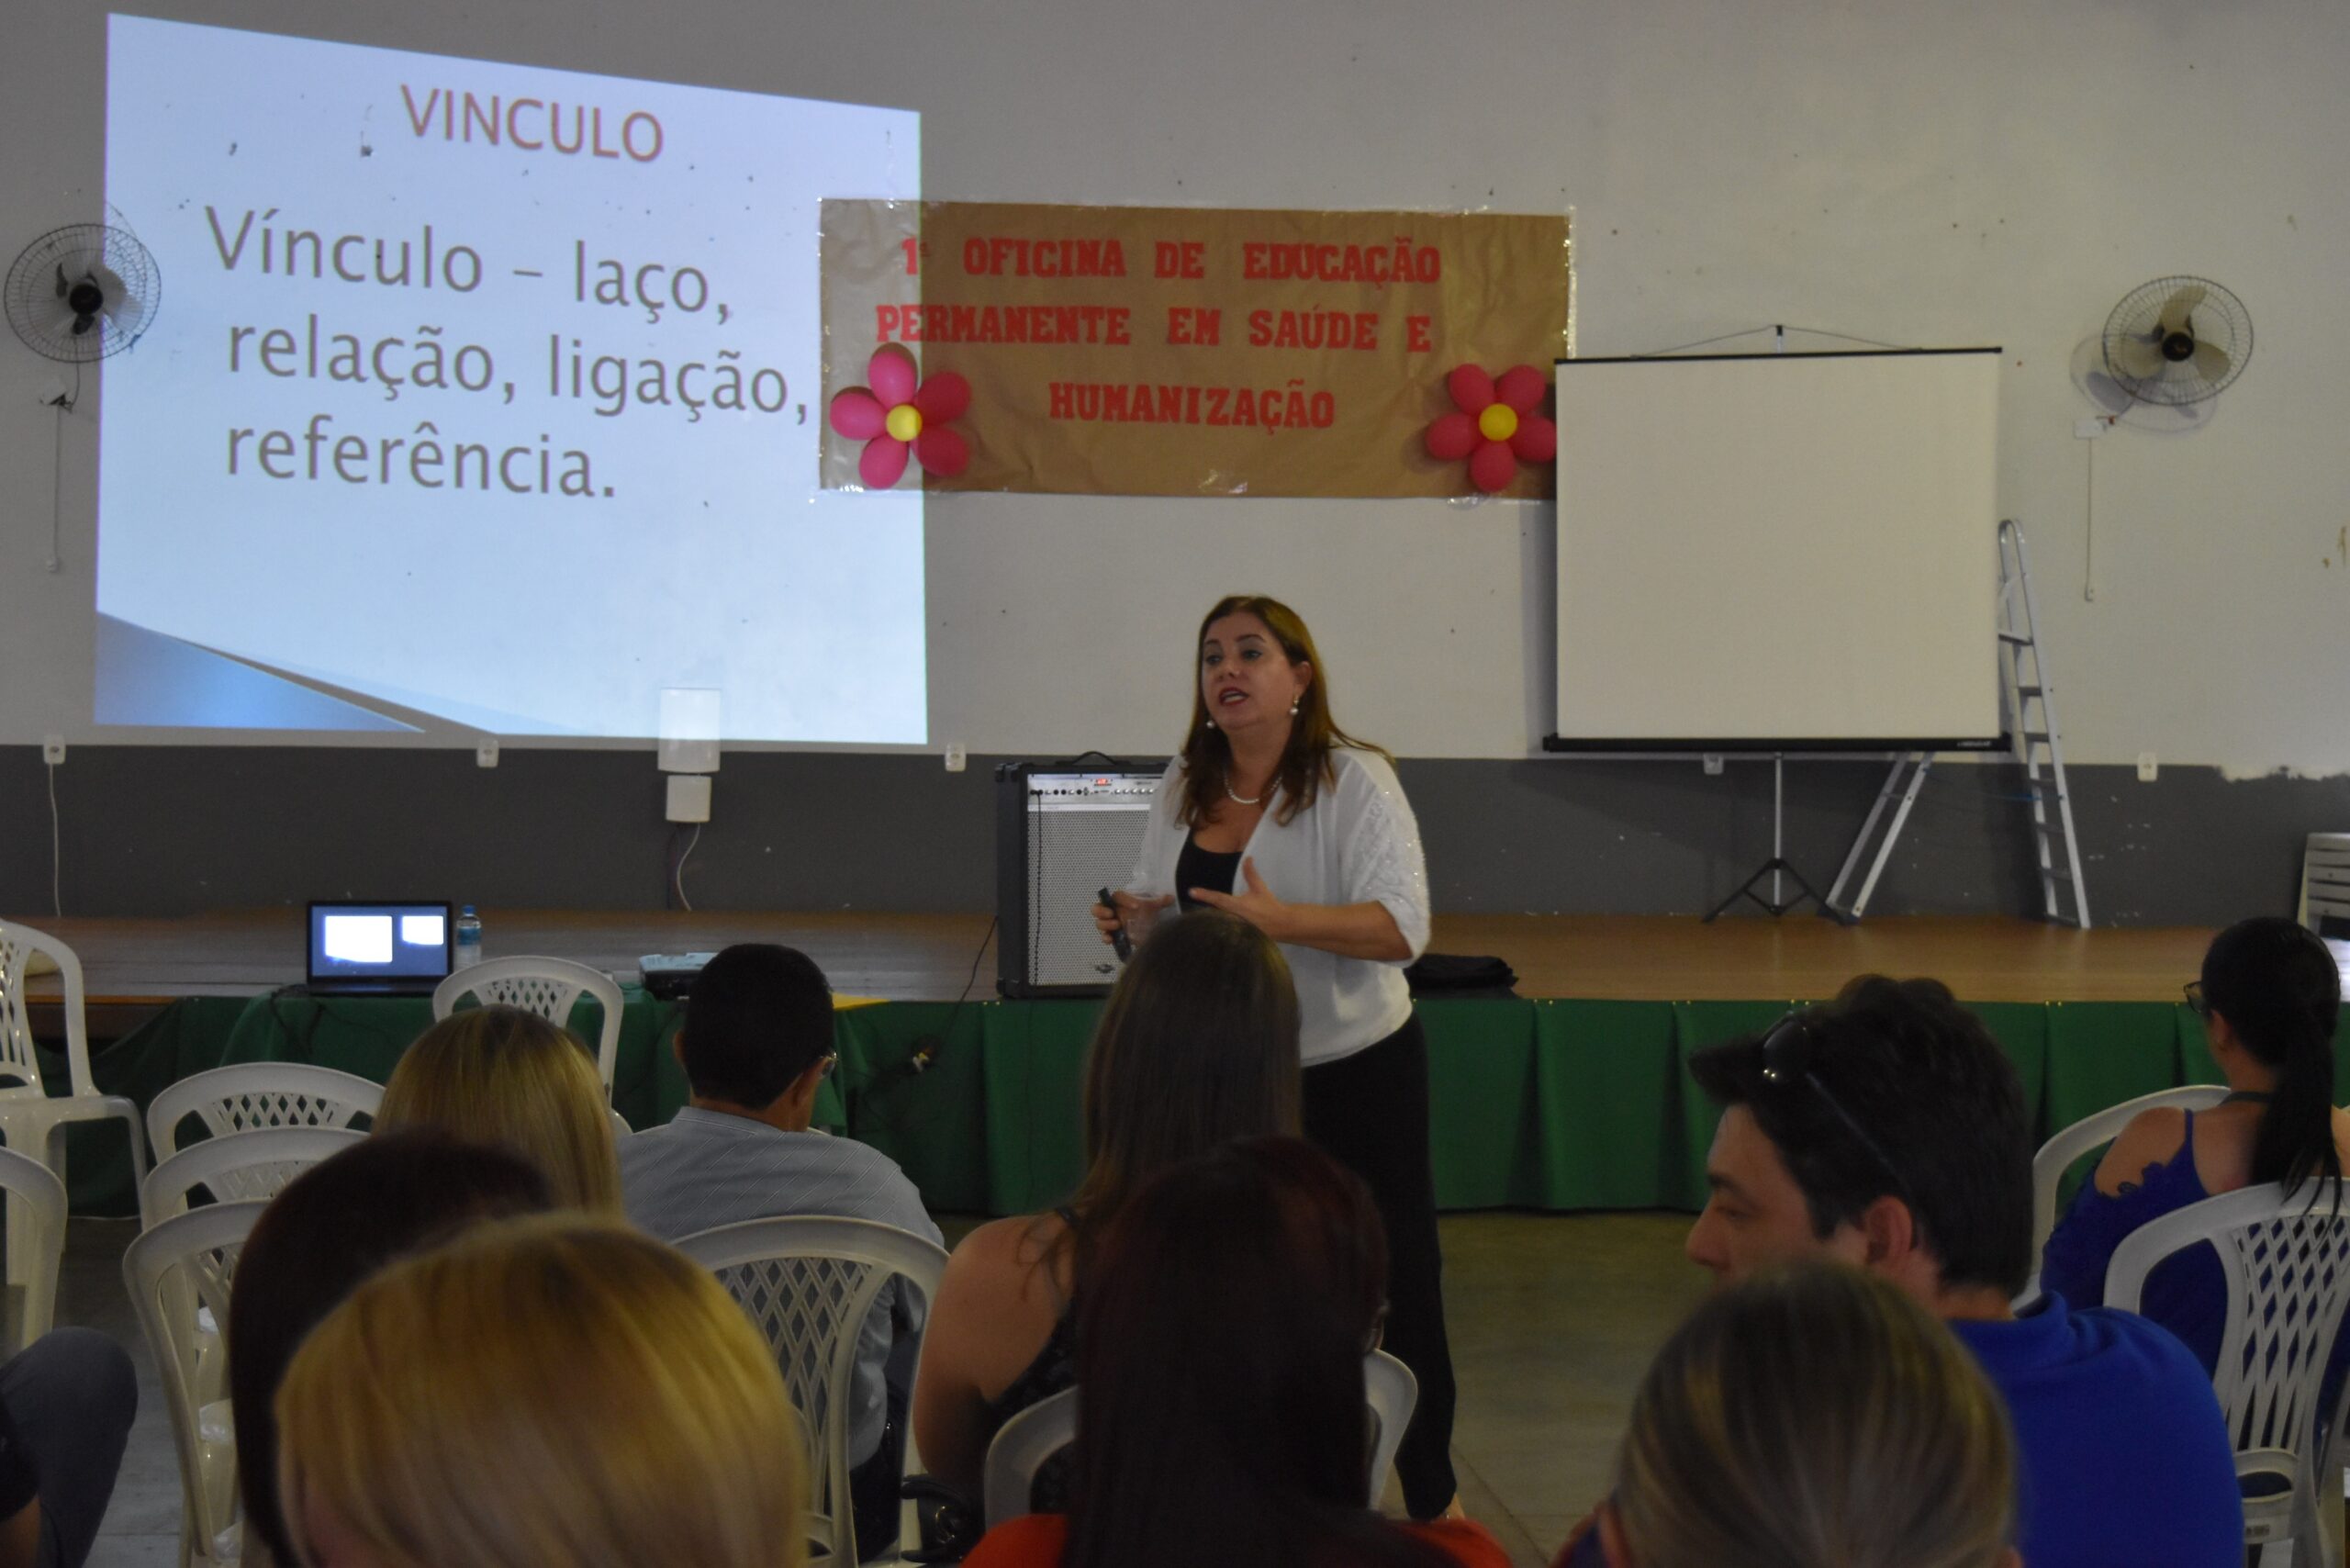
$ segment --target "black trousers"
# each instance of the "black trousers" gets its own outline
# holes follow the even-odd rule
[[[1304,1070],[1302,1119],[1308,1138],[1359,1174],[1369,1187],[1386,1227],[1390,1263],[1389,1314],[1382,1348],[1410,1367],[1418,1383],[1417,1406],[1398,1453],[1397,1467],[1409,1513],[1416,1519],[1433,1518],[1449,1505],[1457,1490],[1449,1452],[1456,1394],[1445,1324],[1430,1146],[1427,1047],[1416,1015],[1395,1033],[1351,1056]]]

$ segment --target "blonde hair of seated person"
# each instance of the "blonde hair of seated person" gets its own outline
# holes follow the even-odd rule
[[[772,1352],[713,1275],[672,1249],[618,1225],[554,1215],[487,1225],[375,1276],[326,1318],[304,1343],[277,1394],[282,1495],[290,1533],[308,1568],[639,1568],[660,1562],[707,1568],[799,1568],[803,1560],[801,1435]]]
[[[594,1061],[576,1036],[532,1012],[511,1006],[485,1005],[460,1012],[429,1028],[404,1053],[386,1083],[376,1128],[428,1125],[471,1141],[507,1145],[541,1169],[558,1204],[618,1218],[622,1210],[617,1155],[607,1100]]]
[[[1981,1568],[2013,1567],[2014,1448],[2003,1402],[1950,1329],[1890,1284],[1841,1264],[1811,1264],[1764,1273],[1708,1298],[1658,1354],[1639,1389],[1622,1449],[1615,1496],[1602,1508],[1601,1537],[1617,1568]]]

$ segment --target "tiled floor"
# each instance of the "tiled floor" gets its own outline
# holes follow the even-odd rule
[[[1524,1568],[1539,1566],[1600,1494],[1634,1386],[1654,1350],[1703,1290],[1703,1276],[1679,1254],[1688,1218],[1672,1215],[1541,1215],[1490,1213],[1444,1220],[1449,1327],[1460,1391],[1454,1454],[1470,1513],[1493,1528]],[[140,1409],[120,1480],[92,1562],[93,1568],[162,1568],[175,1562],[180,1501],[173,1447],[153,1367],[138,1337],[120,1276],[120,1256],[133,1235],[133,1224],[75,1218],[70,1227],[57,1319],[98,1327],[130,1346],[140,1369]]]

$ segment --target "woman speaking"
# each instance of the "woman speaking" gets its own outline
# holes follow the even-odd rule
[[[1093,914],[1106,940],[1121,929],[1138,943],[1168,906],[1219,908],[1256,924],[1281,946],[1295,980],[1302,1028],[1303,1122],[1307,1137],[1356,1170],[1370,1187],[1387,1227],[1391,1257],[1385,1348],[1411,1367],[1419,1383],[1418,1406],[1396,1462],[1410,1514],[1428,1520],[1458,1506],[1449,1451],[1455,1394],[1444,1323],[1430,1150],[1427,1050],[1402,969],[1427,943],[1429,913],[1426,872],[1416,823],[1386,754],[1349,737],[1333,722],[1326,678],[1306,626],[1286,605],[1262,596],[1222,599],[1201,625],[1194,711],[1183,747],[1158,787],[1135,878]]]

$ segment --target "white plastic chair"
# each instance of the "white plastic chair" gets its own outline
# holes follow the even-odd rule
[[[20,1234],[27,1271],[15,1332],[0,1351],[0,1359],[15,1355],[51,1328],[67,1215],[67,1193],[62,1182],[38,1160],[0,1148],[0,1193],[6,1193],[8,1233],[13,1255]]]
[[[875,1222],[830,1217],[785,1216],[750,1220],[699,1232],[677,1241],[677,1248],[713,1271],[774,1348],[789,1394],[811,1442],[808,1453],[810,1561],[844,1568],[859,1562],[849,1495],[849,1400],[860,1329],[885,1283],[904,1280],[928,1302],[934,1299],[947,1253],[928,1239]],[[920,1463],[909,1430],[903,1472],[916,1474]]]
[[[2226,1284],[2227,1314],[2213,1383],[2236,1450],[2239,1477],[2259,1478],[2274,1490],[2244,1500],[2246,1546],[2289,1540],[2294,1563],[2341,1562],[2341,1469],[2334,1462],[2331,1487],[2313,1447],[2322,1430],[2331,1455],[2343,1410],[2318,1411],[2322,1383],[2350,1300],[2350,1195],[2337,1208],[2332,1191],[2306,1185],[2295,1193],[2271,1182],[2211,1198],[2154,1219],[2123,1238],[2108,1266],[2105,1305],[2136,1312],[2148,1274],[2172,1255],[2208,1242],[2219,1256]]]
[[[63,1182],[67,1179],[65,1128],[72,1123],[120,1118],[126,1125],[134,1187],[145,1178],[146,1163],[139,1112],[130,1099],[98,1092],[89,1063],[84,982],[78,958],[62,940],[32,928],[0,920],[0,1078],[17,1081],[0,1088],[0,1137],[8,1148],[39,1161]],[[62,983],[71,1094],[60,1097],[47,1094],[28,1024],[24,973],[28,957],[37,950],[55,962]],[[8,1279],[20,1282],[30,1262],[21,1263],[13,1236],[9,1247]]]
[[[196,1314],[184,1309],[187,1300],[196,1301],[218,1321],[227,1321],[237,1257],[266,1204],[254,1200],[207,1205],[165,1220],[131,1241],[123,1260],[124,1278],[163,1389],[183,1483],[181,1566],[233,1564],[240,1556],[241,1536],[231,1413],[200,1372]]]
[[[348,1127],[311,1126],[272,1126],[218,1136],[195,1144],[157,1163],[140,1189],[143,1229],[188,1210],[190,1194],[198,1187],[207,1189],[216,1202],[270,1199],[302,1171],[364,1140],[366,1134]]]
[[[1005,1420],[990,1442],[984,1460],[982,1498],[984,1523],[989,1529],[1031,1512],[1035,1481],[1046,1462],[1074,1442],[1078,1431],[1079,1391],[1073,1387],[1050,1395]]]
[[[571,960],[542,957],[515,957],[482,961],[453,973],[436,988],[432,1001],[435,1022],[450,1017],[461,998],[471,993],[481,1002],[521,1007],[567,1028],[570,1013],[583,991],[601,1004],[602,1021],[597,1054],[599,1074],[608,1099],[613,1087],[621,1027],[622,1000],[620,986],[603,972]]]
[[[2132,1099],[2093,1114],[2053,1135],[2035,1154],[2032,1165],[2032,1274],[2023,1292],[2014,1299],[2019,1309],[2038,1299],[2041,1293],[2039,1262],[2057,1222],[2060,1188],[2066,1171],[2087,1152],[2113,1140],[2129,1122],[2144,1111],[2167,1105],[2200,1111],[2219,1103],[2230,1092],[2224,1085],[2189,1085],[2158,1091]]]
[[[148,1130],[159,1164],[179,1152],[178,1132],[185,1118],[194,1114],[214,1137],[261,1128],[287,1127],[341,1128],[359,1115],[374,1118],[380,1110],[383,1086],[357,1075],[311,1064],[264,1061],[236,1064],[199,1072],[172,1083],[151,1099],[147,1114]]]
[[[1407,1365],[1386,1351],[1374,1350],[1365,1359],[1366,1397],[1374,1423],[1373,1444],[1370,1474],[1370,1506],[1378,1507],[1403,1438],[1417,1405],[1417,1380]]]
[[[985,1458],[982,1487],[984,1519],[989,1529],[1029,1512],[1035,1480],[1045,1462],[1076,1440],[1079,1393],[1073,1387],[1052,1395],[1008,1419],[991,1440]],[[1373,1350],[1364,1359],[1365,1390],[1373,1425],[1373,1443],[1369,1470],[1369,1506],[1378,1508],[1401,1441],[1416,1405],[1416,1379],[1404,1363],[1382,1350]]]

